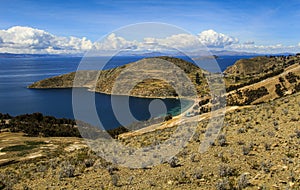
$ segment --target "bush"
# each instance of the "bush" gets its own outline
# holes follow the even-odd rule
[[[227,92],[231,91],[236,90],[245,86],[253,84],[261,81],[270,77],[272,77],[280,74],[284,72],[284,69],[279,69],[275,71],[264,75],[264,76],[257,78],[251,79],[250,81],[243,83],[242,83],[238,85],[231,85],[228,87],[226,89]]]
[[[191,154],[190,158],[191,162],[197,162],[199,160],[195,158],[198,156],[194,153],[192,154]]]
[[[246,174],[243,174],[239,177],[238,182],[238,189],[242,189],[246,188],[249,184],[249,181]]]
[[[118,168],[115,166],[111,165],[110,164],[107,168],[108,173],[111,175],[113,175],[115,171],[118,171]]]
[[[61,169],[59,175],[60,178],[74,177],[74,175],[75,169],[73,165],[72,165],[68,162],[63,162],[61,166]]]
[[[34,148],[35,148],[35,146],[19,145],[16,145],[12,146],[6,147],[0,150],[0,152],[6,152],[17,151],[21,151],[30,150]]]
[[[7,113],[5,114],[0,113],[0,120],[6,119],[10,119],[13,117],[8,114]]]
[[[121,126],[119,127],[118,127],[114,129],[107,130],[107,132],[111,137],[116,139],[118,136],[119,135],[130,131],[126,128],[122,126]]]
[[[200,106],[204,105],[208,103],[209,103],[209,99],[203,99],[205,100],[200,100],[198,104]]]
[[[243,156],[244,155],[248,155],[250,153],[251,149],[251,148],[247,146],[243,146],[242,149]]]
[[[245,133],[246,132],[245,128],[239,128],[237,131],[237,133]]]
[[[298,138],[300,138],[300,130],[295,130],[296,136]]]
[[[278,96],[281,97],[284,95],[282,88],[280,84],[276,84],[275,87],[276,88],[275,91]]]
[[[279,77],[279,82],[282,83],[285,81],[283,77]]]
[[[273,166],[271,162],[261,162],[261,168],[265,173],[269,173],[270,172],[270,168]]]
[[[296,83],[299,78],[300,77],[291,72],[289,72],[285,77],[288,81],[288,82],[292,84],[292,83]]]
[[[56,119],[55,117],[49,116],[43,116],[43,114],[39,113],[34,113],[32,114],[27,114],[21,115],[14,117],[12,117],[9,123],[4,126],[9,129],[10,129],[11,132],[23,132],[27,134],[29,136],[34,136],[55,137],[81,137],[81,136],[78,129],[75,125],[76,124],[74,120],[62,118],[63,119]],[[8,116],[2,116],[5,117],[10,117]]]
[[[179,159],[178,158],[174,156],[174,157],[171,158],[168,162],[171,168],[172,167],[173,168],[179,166],[178,161],[179,163]]]
[[[266,143],[264,144],[265,148],[266,152],[267,151],[271,150],[271,144],[267,143]]]
[[[227,190],[231,189],[230,184],[227,178],[226,178],[222,180],[219,180],[216,184],[216,190]]]
[[[88,158],[89,159],[85,159],[84,162],[85,167],[88,167],[86,168],[91,167],[94,165],[95,161],[94,159]]]
[[[165,116],[164,121],[167,121],[172,119],[172,115],[170,114],[169,114]]]
[[[118,181],[119,183],[119,176],[116,174],[115,174],[111,176],[111,180],[113,185],[117,187],[118,185],[119,187]]]
[[[225,134],[222,134],[218,136],[218,142],[220,146],[224,146],[228,143],[226,143],[226,138]]]
[[[193,176],[195,179],[201,179],[203,176],[203,172],[202,168],[197,168],[194,173]]]
[[[268,90],[263,86],[264,87],[257,88],[259,89],[251,90],[247,89],[244,93],[246,97],[246,99],[245,104],[247,105],[264,96],[269,94]]]
[[[295,85],[295,91],[298,92],[300,91],[300,83],[299,83]]]
[[[195,80],[196,84],[200,85],[201,83],[201,79],[199,73],[196,73],[196,79]]]
[[[220,165],[219,168],[219,175],[220,177],[224,177],[235,176],[236,174],[236,169],[231,167],[227,165]]]

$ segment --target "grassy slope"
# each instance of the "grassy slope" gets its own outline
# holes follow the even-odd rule
[[[138,68],[138,64],[134,63],[129,64],[112,69],[102,71],[101,70],[99,74],[97,71],[81,71],[78,73],[79,79],[81,76],[83,82],[74,86],[79,87],[86,87],[98,92],[104,93],[111,94],[117,78],[119,77],[122,72],[127,72],[129,77],[132,75],[128,72],[133,72],[133,74],[141,75],[152,74],[159,76],[163,76],[174,75],[172,67],[165,66],[165,61],[170,62],[180,68],[180,70],[185,72],[189,79],[194,85],[199,93],[203,94],[207,94],[207,90],[208,88],[207,83],[204,79],[201,69],[190,63],[178,58],[164,57],[159,57],[157,58],[147,58],[139,61],[139,64],[145,66]],[[121,87],[128,87],[128,83],[132,83],[136,82],[137,85],[134,87],[130,93],[130,95],[134,96],[145,97],[175,97],[175,91],[173,87],[167,82],[169,81],[147,79],[143,81],[133,81],[132,78],[123,78],[119,81],[122,83]],[[73,86],[73,82],[75,75],[74,71],[71,73],[62,75],[50,78],[44,80],[38,81],[29,86],[29,88],[70,88]],[[147,68],[147,62],[152,62],[156,62],[160,67],[159,69],[155,68]],[[199,73],[201,84],[196,84],[196,73]],[[122,89],[118,89],[112,93],[115,94],[122,94]],[[96,84],[95,82],[97,77],[99,77]]]
[[[244,93],[248,90],[254,90],[263,87],[267,88],[268,94],[257,99],[250,104],[255,104],[263,102],[267,102],[269,101],[280,97],[276,92],[276,85],[280,83],[282,90],[283,94],[291,94],[295,92],[296,90],[296,86],[300,84],[300,65],[298,64],[294,64],[290,66],[284,69],[284,70],[281,74],[268,78],[256,83],[242,87],[238,89],[239,93],[236,92],[238,91],[233,91],[229,92],[227,98],[227,102],[230,104],[231,101],[236,101],[242,104],[244,103],[246,98]],[[294,82],[290,82],[287,78],[290,73],[291,73],[296,76]],[[282,78],[283,82],[280,81],[280,78]],[[241,93],[242,97],[238,94]]]
[[[130,169],[112,165],[99,158],[90,151],[84,147],[84,142],[75,138],[33,138],[11,135],[7,133],[0,134],[1,146],[9,146],[22,144],[26,141],[45,142],[26,153],[27,157],[34,155],[31,159],[1,167],[0,174],[1,182],[18,189],[25,187],[40,189],[47,187],[55,189],[67,188],[114,189],[216,189],[216,186],[223,186],[229,189],[235,188],[247,181],[247,189],[256,189],[260,188],[273,189],[296,189],[300,187],[300,156],[299,152],[300,146],[299,110],[300,94],[298,93],[271,102],[258,105],[254,105],[243,109],[231,111],[226,114],[222,132],[226,139],[226,143],[221,146],[220,141],[216,139],[215,144],[202,154],[198,153],[199,143],[203,140],[208,120],[199,121],[197,130],[187,147],[178,154],[179,166],[172,169],[167,162],[147,169]],[[159,140],[165,141],[177,127],[174,127],[137,136],[133,138],[123,139],[122,143],[133,147],[145,146]],[[7,159],[8,154],[14,155],[13,160],[23,155],[22,150],[0,155],[0,159]],[[69,170],[75,172],[70,177],[64,172]],[[114,184],[116,178],[120,179]],[[242,175],[248,180],[242,179]],[[41,155],[34,158],[36,154]],[[78,148],[80,150],[72,150]]]

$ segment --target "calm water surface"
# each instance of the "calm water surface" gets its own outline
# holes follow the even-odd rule
[[[8,113],[12,115],[18,115],[28,113],[40,112],[46,115],[52,115],[56,117],[74,118],[72,107],[72,89],[45,89],[41,90],[33,89],[29,89],[26,87],[36,81],[50,77],[74,71],[76,71],[77,67],[81,60],[81,58],[75,57],[53,57],[49,58],[0,58],[0,113]],[[97,93],[95,95],[95,100],[97,107],[97,111],[103,125],[107,128],[114,128],[120,126],[120,124],[114,116],[110,102],[111,96]],[[149,119],[150,115],[148,107],[153,99],[130,98],[130,108],[135,118],[139,120],[144,120]],[[172,99],[165,99],[162,100],[165,104],[169,113],[175,115],[180,112],[180,100]],[[105,68],[111,68],[131,62],[139,60],[142,57],[123,57],[112,60]],[[229,65],[233,64],[239,57],[225,57],[219,60],[221,69],[223,70]],[[83,89],[79,92],[84,95],[88,96],[92,93]],[[188,107],[191,103],[191,102],[184,101],[181,103]],[[88,108],[81,108],[86,110],[88,116]],[[122,101],[122,97],[120,97],[120,101]],[[89,67],[87,64],[87,70]]]

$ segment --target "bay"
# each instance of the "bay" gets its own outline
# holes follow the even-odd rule
[[[27,86],[38,80],[71,72],[76,70],[81,60],[81,57],[35,57],[33,58],[0,58],[0,112],[15,115],[38,112],[60,118],[74,118],[72,106],[72,89],[44,89],[40,90],[36,89],[28,89]],[[97,112],[102,122],[106,129],[111,129],[120,126],[120,124],[114,115],[111,104],[111,96],[103,94],[95,93],[95,102],[97,106]],[[153,99],[130,97],[130,109],[137,120],[146,120],[150,118],[149,106]],[[167,112],[173,115],[177,115],[183,109],[185,109],[191,105],[191,102],[185,100],[167,99],[162,99],[167,108]],[[115,67],[141,59],[143,57],[132,56],[127,57],[116,57],[109,62],[105,67],[106,69]],[[232,57],[225,57],[221,59],[221,69],[224,70],[228,65],[232,65],[238,58]],[[80,93],[90,96],[92,92],[82,89]],[[93,67],[87,64],[86,69]],[[185,107],[186,108],[181,108],[181,102]],[[89,113],[86,109],[87,117]],[[122,101],[122,97],[118,98]],[[93,124],[93,121],[88,122]]]

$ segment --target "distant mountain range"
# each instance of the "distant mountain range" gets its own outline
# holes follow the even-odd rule
[[[21,54],[5,53],[0,53],[0,58],[23,58],[38,57],[54,57],[61,56],[63,55],[51,54]]]
[[[189,52],[185,55],[186,52],[144,52],[140,52],[124,51],[119,53],[118,55],[123,56],[139,56],[148,57],[167,56],[174,56],[176,57],[181,56],[185,56],[199,57],[206,56],[204,57],[210,56],[214,56],[212,55],[219,56],[236,56],[247,55],[245,56],[252,55],[259,55],[255,53],[244,52],[228,51],[227,50],[217,51],[216,50],[206,51],[202,50],[204,51]]]
[[[171,56],[178,57],[183,56],[200,57],[205,56],[203,57],[212,56],[251,56],[251,55],[255,56],[264,55],[268,55],[266,54],[261,54],[246,52],[241,52],[222,50],[218,50],[220,51],[214,50],[210,50],[212,51],[191,52],[187,55],[185,55],[185,52],[165,52],[167,53],[156,51],[158,52],[141,52],[123,51],[117,54],[117,56],[133,56],[150,57],[167,56]],[[42,57],[83,57],[83,54],[24,54],[4,53],[0,53],[0,58],[21,58]],[[274,55],[294,55],[296,54],[292,53],[284,52],[286,53],[271,54]]]

